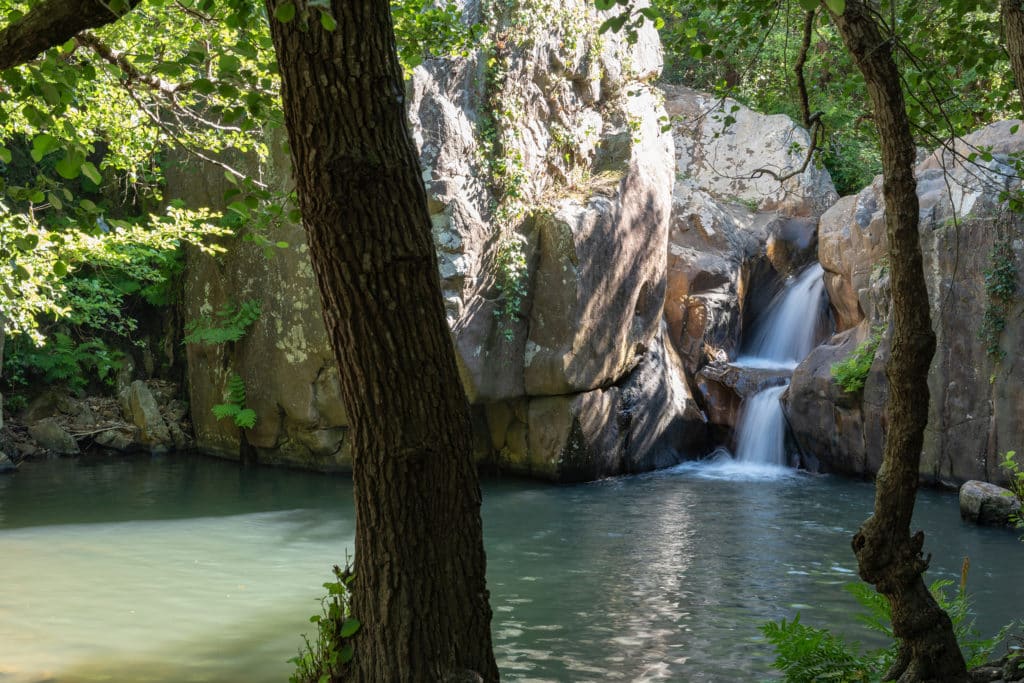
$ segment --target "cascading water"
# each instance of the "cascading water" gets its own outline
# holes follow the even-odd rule
[[[810,353],[818,339],[822,325],[825,292],[822,267],[816,262],[787,283],[784,289],[776,295],[757,321],[753,338],[747,345],[748,353],[738,358],[734,364],[741,367],[791,370]],[[785,467],[788,459],[785,449],[786,422],[780,401],[781,396],[788,386],[787,378],[782,385],[768,388],[750,396],[744,401],[736,431],[736,452],[733,467],[738,466],[748,474],[758,475]]]
[[[750,367],[766,367],[793,368],[808,355],[816,343],[823,305],[824,289],[823,268],[816,262],[790,281],[772,300],[755,324],[755,334],[746,346],[748,352],[737,359],[735,364]]]
[[[780,398],[788,384],[766,389],[751,396],[745,402],[738,426],[736,460],[741,463],[760,465],[785,466],[787,462],[784,443],[786,424],[780,402]]]

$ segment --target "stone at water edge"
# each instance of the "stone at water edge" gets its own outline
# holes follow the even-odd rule
[[[13,472],[17,470],[17,465],[4,453],[0,452],[0,474],[4,473]]]
[[[1021,503],[1011,491],[993,484],[976,480],[971,480],[962,485],[959,492],[959,501],[961,517],[966,520],[982,525],[999,526],[1011,525],[1011,515],[1021,512]]]
[[[80,450],[76,441],[61,425],[57,418],[45,418],[29,426],[29,435],[43,448],[59,455],[78,455]]]
[[[174,442],[168,427],[161,414],[156,400],[147,384],[141,380],[135,380],[129,387],[126,393],[122,395],[122,409],[126,418],[132,422],[138,429],[138,438],[141,445],[156,449],[168,449]]]

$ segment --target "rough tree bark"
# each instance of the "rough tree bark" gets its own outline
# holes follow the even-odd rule
[[[445,318],[425,196],[417,155],[406,127],[404,91],[387,0],[335,0],[329,5],[338,27],[331,33],[320,25],[321,2],[314,7],[300,0],[296,17],[288,23],[270,21],[283,81],[283,99],[304,225],[325,308],[325,320],[341,370],[343,395],[352,423],[357,528],[353,611],[364,624],[356,636],[356,656],[346,681],[498,681],[492,648],[480,511],[481,493],[471,453],[469,411],[460,383]],[[114,22],[118,17],[98,1],[46,0],[18,22],[0,31],[0,69],[18,65],[83,30]],[[270,17],[282,0],[266,0]]]
[[[352,612],[364,624],[356,636],[353,681],[473,680],[472,671],[491,682],[499,678],[492,650],[480,508],[481,495],[471,451],[469,410],[460,382],[445,316],[425,194],[417,153],[407,128],[404,88],[387,0],[335,0],[329,5],[338,27],[331,33],[320,26],[320,9],[300,0],[295,18],[288,22],[270,21],[282,79],[282,94],[300,206],[324,306],[324,318],[341,371],[342,393],[351,421],[356,509],[356,540]],[[271,18],[282,0],[266,0]]]
[[[131,10],[141,0],[119,0],[119,3],[96,0],[73,1],[69,0],[44,0],[19,20],[0,31],[0,71],[29,61],[50,47],[61,45],[81,31],[105,25],[117,20],[123,13]]]
[[[927,375],[936,344],[930,321],[929,302],[918,235],[919,208],[914,170],[915,148],[890,39],[882,34],[867,1],[847,0],[843,14],[832,14],[844,42],[865,78],[881,143],[884,182],[883,189],[891,280],[893,331],[891,355],[886,367],[889,389],[886,442],[881,467],[877,476],[874,512],[857,533],[852,542],[861,578],[874,586],[891,604],[893,631],[898,641],[898,657],[885,679],[910,682],[939,681],[950,683],[968,680],[966,669],[949,617],[936,603],[921,577],[930,562],[922,556],[923,532],[911,535],[910,526],[919,478],[920,457],[928,411]]]
[[[1010,63],[1022,102],[1024,105],[1024,7],[1021,0],[1001,0],[1000,5],[1006,48],[1010,58]]]

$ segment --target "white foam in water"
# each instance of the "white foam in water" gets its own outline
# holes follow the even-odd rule
[[[755,463],[741,462],[733,458],[732,454],[724,447],[719,447],[703,460],[687,462],[666,471],[670,473],[685,474],[705,479],[733,481],[760,481],[790,479],[799,475],[798,471],[788,467]]]
[[[750,367],[771,368],[793,368],[808,355],[815,345],[824,290],[823,268],[816,262],[787,283],[786,287],[774,297],[760,318],[754,338],[748,347],[749,353],[737,359],[736,364]]]

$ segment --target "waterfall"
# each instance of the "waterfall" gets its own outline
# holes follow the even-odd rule
[[[762,314],[755,321],[753,338],[745,345],[747,353],[736,359],[736,364],[751,367],[793,368],[810,353],[816,343],[823,309],[824,285],[823,268],[816,262],[787,282],[783,290],[776,295]]]
[[[773,478],[788,475],[788,456],[785,447],[787,425],[780,398],[788,386],[791,372],[813,349],[823,329],[826,312],[823,269],[817,262],[788,280],[753,324],[752,333],[743,345],[744,353],[732,365],[750,369],[754,372],[767,373],[771,382],[783,382],[745,397],[736,427],[736,451],[733,459],[724,448],[718,449],[712,458],[712,472],[731,478]]]
[[[787,462],[784,444],[786,425],[784,416],[779,399],[789,383],[781,386],[771,387],[749,397],[744,403],[737,430],[737,439],[736,460],[741,463],[757,465],[786,466]]]

